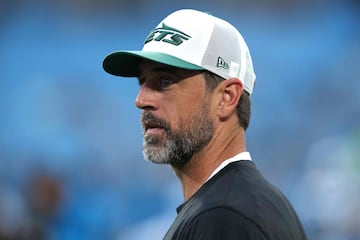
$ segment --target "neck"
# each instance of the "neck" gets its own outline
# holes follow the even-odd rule
[[[183,193],[185,201],[189,199],[206,181],[217,167],[225,160],[241,152],[246,151],[245,144],[245,134],[242,129],[238,129],[235,131],[230,131],[227,135],[220,131],[219,133],[214,135],[213,140],[208,145],[192,156],[192,158],[183,166],[172,166],[182,185]]]

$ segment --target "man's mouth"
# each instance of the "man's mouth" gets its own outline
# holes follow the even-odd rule
[[[156,123],[152,122],[145,122],[144,125],[145,134],[154,134],[164,131],[164,128],[160,125]]]
[[[167,123],[165,121],[155,117],[151,114],[147,112],[144,112],[142,116],[142,122],[145,136],[147,134],[161,134],[168,129]]]

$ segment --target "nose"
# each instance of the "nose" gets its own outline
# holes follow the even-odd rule
[[[152,89],[145,84],[143,84],[140,88],[140,89],[135,100],[135,104],[137,108],[144,110],[152,110],[156,109],[156,95],[153,89]]]

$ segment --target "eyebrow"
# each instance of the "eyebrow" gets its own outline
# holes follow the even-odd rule
[[[162,73],[160,72],[175,74],[179,71],[176,71],[176,69],[169,66],[170,67],[164,66],[156,66],[152,68],[151,67],[150,71],[156,73]],[[142,71],[139,68],[139,75],[143,75]]]
[[[173,68],[165,66],[156,66],[152,68],[149,70],[153,73],[165,73],[172,74],[176,76],[178,75],[176,70]],[[137,78],[139,82],[145,77],[142,70],[141,72],[140,68],[138,72],[138,76]]]
[[[180,79],[186,78],[202,72],[204,71],[199,70],[191,70],[178,68],[164,65],[165,66],[156,66],[150,69],[153,73],[167,73],[171,74]],[[142,72],[139,70],[138,78],[142,76],[143,76]]]

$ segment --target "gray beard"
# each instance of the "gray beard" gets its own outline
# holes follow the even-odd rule
[[[161,144],[159,137],[152,135],[148,135],[144,137],[143,148],[143,154],[145,159],[153,163],[162,164],[169,164],[180,167],[185,165],[192,157],[196,153],[209,143],[213,135],[213,124],[209,117],[209,105],[204,104],[201,109],[183,123],[176,132],[171,130],[168,123],[163,120],[154,118],[151,114],[152,113],[144,112],[142,118],[149,118],[158,122],[163,128],[166,134],[164,142]]]

